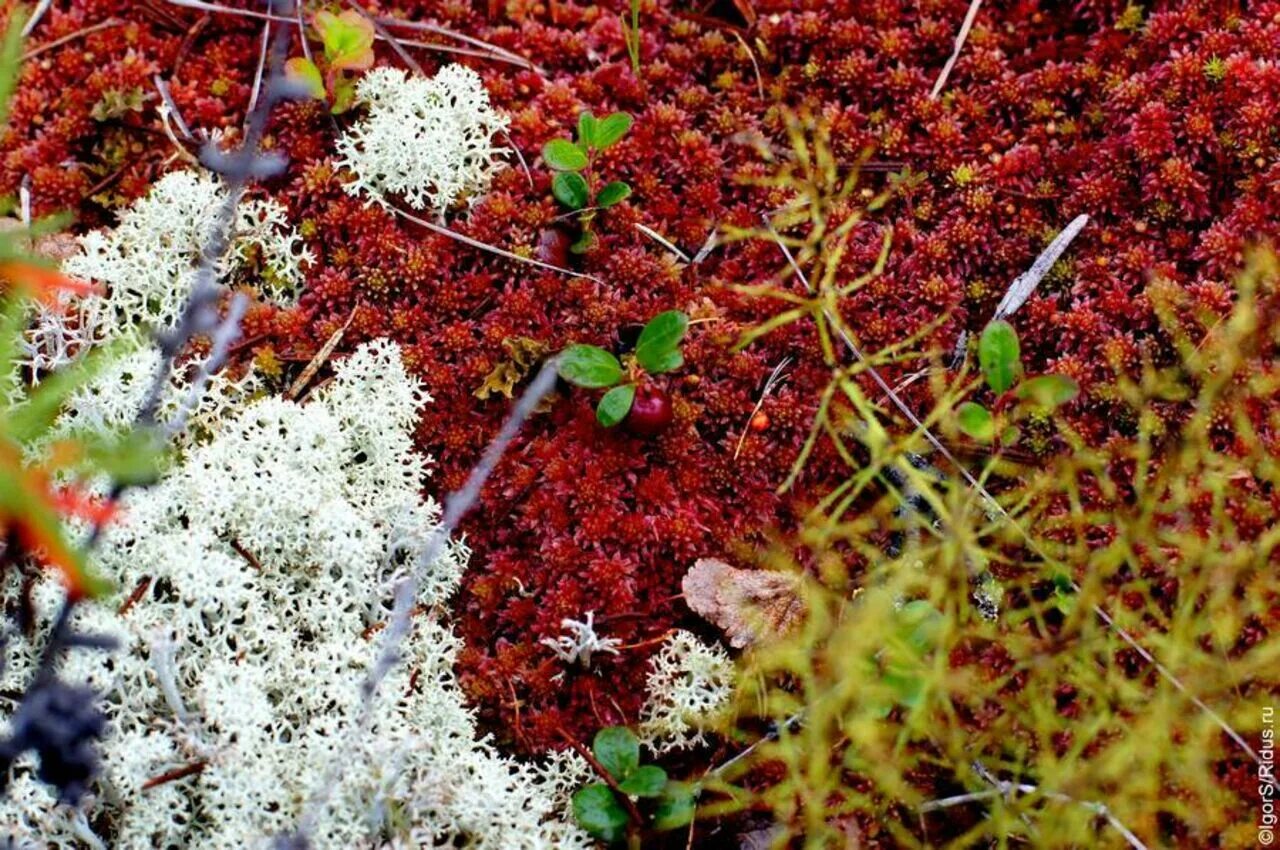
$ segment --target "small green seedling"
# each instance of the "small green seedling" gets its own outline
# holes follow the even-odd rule
[[[543,157],[548,166],[557,172],[552,183],[553,194],[562,205],[577,213],[582,229],[582,237],[569,249],[575,253],[585,253],[595,242],[591,226],[598,211],[614,206],[630,196],[631,188],[623,181],[609,182],[597,190],[594,166],[597,155],[620,141],[631,128],[633,121],[630,115],[619,111],[599,120],[588,111],[580,115],[576,140],[554,139],[543,147]]]
[[[605,773],[605,781],[586,785],[575,793],[572,800],[574,816],[579,826],[596,838],[615,844],[626,839],[631,846],[639,848],[642,832],[647,829],[660,832],[678,829],[689,824],[694,817],[696,789],[689,784],[670,780],[661,766],[640,764],[640,744],[629,728],[617,726],[601,729],[594,738],[592,750],[597,771]]]
[[[961,431],[978,442],[991,443],[997,440],[1006,445],[1016,442],[1021,431],[1014,421],[1018,412],[1024,410],[1053,410],[1078,396],[1079,388],[1075,381],[1063,375],[1048,374],[1024,378],[1019,341],[1015,330],[1007,321],[997,320],[988,324],[980,339],[978,349],[979,365],[988,386],[998,397],[995,413],[974,402],[964,402],[956,410],[957,424]],[[1012,417],[1001,413],[1011,399],[1015,404]]]
[[[627,366],[611,353],[597,346],[581,344],[570,346],[561,355],[558,368],[560,376],[576,386],[591,389],[608,389],[596,407],[597,420],[604,427],[613,427],[626,420],[632,430],[642,434],[656,433],[666,427],[672,419],[670,402],[659,388],[644,380],[646,375],[657,375],[675,370],[684,364],[681,344],[689,326],[689,317],[681,311],[667,311],[653,318],[642,330],[633,355],[626,356]]]
[[[339,114],[349,109],[354,101],[355,74],[369,69],[375,60],[373,46],[376,33],[372,21],[354,10],[348,10],[338,14],[326,11],[317,12],[311,21],[323,45],[323,56],[319,64],[305,57],[296,57],[286,62],[286,74],[292,80],[301,84],[312,97],[329,102],[332,113]]]

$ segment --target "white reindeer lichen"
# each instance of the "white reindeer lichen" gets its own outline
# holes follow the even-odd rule
[[[430,209],[441,215],[460,200],[483,192],[501,165],[502,150],[494,145],[493,137],[506,128],[508,120],[493,109],[481,78],[473,71],[461,65],[447,65],[430,79],[409,75],[396,68],[378,67],[365,74],[356,87],[356,101],[367,107],[367,114],[337,141],[338,162],[355,177],[345,188],[351,195],[364,194],[374,202],[386,204],[395,196],[416,210]]]
[[[226,198],[226,190],[216,176],[204,171],[186,170],[168,173],[153,186],[150,192],[123,212],[115,228],[89,232],[78,238],[78,252],[62,261],[61,268],[68,275],[101,285],[103,293],[81,297],[69,296],[59,305],[43,309],[25,342],[27,364],[33,373],[60,368],[94,344],[151,329],[169,329],[177,322],[190,291],[205,246],[218,223],[217,213]],[[304,267],[314,259],[287,221],[284,208],[273,200],[246,200],[237,208],[230,251],[218,261],[218,273],[224,280],[256,253],[262,260],[261,286],[265,294],[277,300],[290,298],[302,281]]]
[[[455,543],[433,564],[419,566],[420,545],[440,520],[438,506],[420,495],[427,460],[413,450],[412,431],[427,394],[404,370],[396,345],[384,341],[366,344],[337,366],[335,379],[304,405],[277,398],[261,399],[226,419],[208,442],[194,447],[155,487],[126,496],[123,519],[104,534],[94,566],[118,586],[117,598],[76,607],[76,629],[116,638],[119,650],[69,652],[63,670],[68,679],[89,682],[105,696],[109,727],[102,746],[103,774],[79,810],[58,805],[34,778],[30,760],[17,764],[8,797],[0,802],[0,846],[111,847],[134,850],[162,847],[239,848],[268,846],[271,836],[292,827],[307,796],[324,783],[329,753],[356,731],[364,672],[377,656],[376,634],[388,618],[392,589],[407,570],[419,570],[421,608],[401,662],[382,685],[387,698],[374,702],[368,733],[351,739],[351,758],[309,835],[315,848],[459,846],[493,850],[591,847],[591,841],[568,820],[568,797],[591,771],[576,755],[556,758],[544,769],[503,756],[479,735],[452,670],[461,643],[442,619],[442,604],[456,588],[469,553]],[[42,642],[9,635],[0,687],[17,687],[33,671]],[[41,632],[46,631],[64,596],[58,582],[48,579],[33,592]],[[88,825],[110,830],[96,837]]]
[[[658,753],[691,747],[706,742],[705,734],[713,729],[729,705],[735,681],[735,669],[731,658],[722,648],[705,644],[690,632],[678,630],[669,636],[651,660],[651,670],[647,679],[647,699],[641,713],[640,736],[649,748]]]
[[[570,664],[578,663],[585,668],[590,668],[592,654],[597,653],[619,654],[617,648],[622,642],[614,638],[601,638],[596,632],[594,626],[594,611],[588,611],[583,621],[566,618],[561,621],[561,627],[568,633],[555,638],[544,638],[539,642],[549,647],[559,659]]]

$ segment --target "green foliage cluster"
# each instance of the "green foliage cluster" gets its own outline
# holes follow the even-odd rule
[[[908,339],[887,351],[864,353],[834,304],[878,273],[845,282],[840,266],[851,224],[873,218],[873,207],[837,213],[856,179],[839,175],[818,133],[799,128],[792,139],[805,149],[771,180],[797,194],[783,222],[738,236],[782,242],[794,258],[785,271],[806,286],[741,288],[784,303],[784,312],[746,334],[744,344],[791,322],[814,322],[832,375],[789,487],[821,440],[849,465],[846,482],[812,508],[798,537],[779,540],[759,566],[797,574],[805,617],[788,635],[747,653],[732,735],[747,753],[701,777],[700,817],[762,812],[776,826],[771,847],[1251,847],[1256,845],[1257,741],[1280,684],[1280,642],[1273,637],[1280,586],[1276,493],[1280,493],[1280,266],[1270,253],[1255,253],[1235,283],[1235,304],[1227,316],[1205,309],[1177,283],[1156,278],[1146,288],[1162,325],[1142,346],[1139,362],[1115,362],[1113,382],[1089,392],[1129,434],[1097,444],[1075,429],[1068,408],[1049,421],[1057,450],[1030,460],[1003,444],[1000,402],[988,428],[967,405],[981,386],[1022,406],[1051,408],[1075,396],[1075,386],[1054,376],[1022,380],[1016,333],[1000,322],[989,327],[979,347],[980,379]],[[905,363],[928,374],[932,408],[905,412],[874,372]]]
[[[570,346],[560,356],[558,370],[561,377],[576,386],[593,389],[609,389],[597,404],[597,420],[603,427],[612,427],[622,422],[630,411],[636,397],[637,385],[643,374],[657,375],[678,369],[684,362],[681,345],[689,326],[689,317],[681,311],[667,311],[653,318],[642,330],[632,357],[633,365],[628,369],[610,352],[597,346],[582,344]]]
[[[657,765],[641,764],[639,743],[634,733],[626,727],[615,726],[602,729],[594,737],[592,751],[596,769],[606,781],[588,784],[575,793],[572,802],[575,820],[588,833],[608,843],[626,842],[633,847],[640,847],[644,831],[664,832],[687,826],[695,813],[695,792],[691,785],[670,780],[665,770]],[[642,812],[636,801],[645,801],[647,813]]]
[[[596,157],[620,141],[630,131],[633,121],[630,115],[619,111],[599,120],[587,110],[579,116],[576,140],[554,138],[544,146],[542,153],[545,163],[556,172],[552,185],[553,194],[562,205],[577,213],[583,235],[569,248],[575,253],[585,253],[595,242],[591,226],[597,211],[614,206],[632,195],[630,186],[623,181],[612,181],[597,189],[594,168]]]

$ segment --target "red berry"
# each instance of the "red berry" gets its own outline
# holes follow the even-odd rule
[[[658,387],[650,385],[638,388],[634,401],[625,422],[626,427],[633,433],[644,436],[651,436],[660,432],[670,425],[674,417],[673,409],[668,395]]]
[[[541,232],[537,249],[537,259],[544,263],[561,267],[567,266],[568,254],[571,240],[564,231],[556,227],[549,227]]]

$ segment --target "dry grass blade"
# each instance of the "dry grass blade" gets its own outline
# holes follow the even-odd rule
[[[1017,533],[1031,551],[1046,564],[1058,564],[1057,560],[1042,548],[1014,517],[1010,515],[988,490],[918,417],[894,390],[866,357],[849,334],[842,321],[828,309],[824,311],[825,317],[845,346],[899,411],[936,452],[944,457],[974,491],[979,495],[990,510]],[[1159,661],[1126,630],[1100,605],[1094,604],[1091,609],[1117,636],[1208,718],[1259,766],[1265,764],[1258,753],[1225,719],[1191,691],[1180,678]],[[775,240],[794,272],[809,291],[813,291],[812,285],[781,238]],[[1274,787],[1280,787],[1276,780],[1262,774],[1258,780]],[[1075,593],[1082,593],[1080,585],[1074,579],[1070,583]],[[770,232],[776,234],[770,226]]]
[[[316,374],[328,360],[342,339],[353,320],[359,308],[355,307],[351,312],[344,324],[331,334],[329,338],[303,370],[287,391],[287,397],[291,399],[298,399]]]
[[[1011,315],[1019,309],[1034,292],[1041,281],[1077,236],[1089,222],[1089,215],[1083,214],[1073,219],[1049,244],[1036,259],[1030,269],[1018,276],[1009,287],[996,309],[992,319],[1001,319]]]
[[[982,0],[972,0],[954,44],[953,51],[939,75],[930,94],[930,99],[937,99],[945,86],[950,75],[962,51],[967,38],[981,6]]]
[[[356,316],[356,311],[361,307],[355,307],[339,329],[334,331],[311,359],[307,366],[289,388],[288,398],[296,398],[301,396],[302,392],[325,364],[333,354],[334,348],[337,348],[347,330]]]

